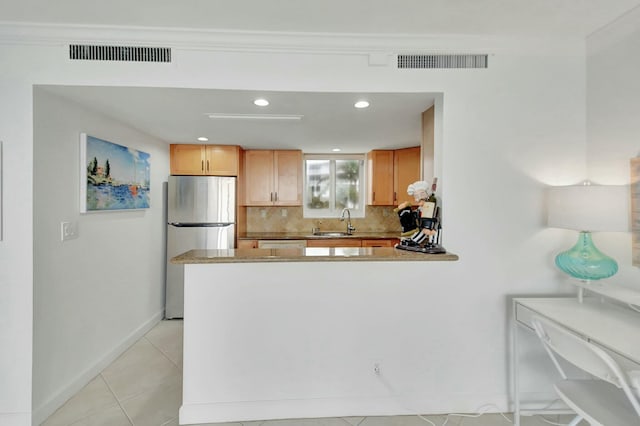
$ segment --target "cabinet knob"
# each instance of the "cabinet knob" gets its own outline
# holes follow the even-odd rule
[[[204,170],[204,160],[202,160],[201,163],[201,169],[204,173],[205,168]]]

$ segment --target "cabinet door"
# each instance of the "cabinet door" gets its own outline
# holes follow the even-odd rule
[[[369,205],[394,205],[394,187],[393,180],[394,174],[393,170],[394,164],[394,152],[391,150],[373,150],[367,155],[368,167],[368,183],[369,181],[368,202]]]
[[[239,166],[239,146],[223,145],[205,145],[205,175],[232,176],[238,176]]]
[[[258,241],[256,240],[238,240],[237,243],[237,248],[239,249],[243,249],[258,248]]]
[[[395,194],[394,206],[406,201],[413,202],[413,197],[407,194],[407,187],[420,179],[420,147],[413,147],[394,151],[394,196]]]
[[[307,241],[307,247],[361,247],[361,240],[354,238],[331,238],[329,239],[315,239]]]
[[[274,160],[273,151],[269,150],[248,150],[244,152],[244,177],[245,199],[245,205],[250,206],[268,206],[273,205],[274,193]]]
[[[274,200],[274,205],[285,206],[298,206],[302,205],[302,152],[297,150],[290,150],[281,151],[274,151],[274,189],[275,193]]]
[[[205,167],[204,154],[204,145],[176,144],[172,144],[170,147],[170,173],[173,175],[200,175],[204,174]]]
[[[399,239],[362,239],[361,242],[362,247],[394,247],[399,241]]]

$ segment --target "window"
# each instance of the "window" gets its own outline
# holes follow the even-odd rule
[[[349,208],[352,217],[364,217],[365,192],[364,185],[364,155],[305,155],[305,174],[303,195],[304,199],[303,213],[306,218],[334,218],[339,216],[343,208]]]

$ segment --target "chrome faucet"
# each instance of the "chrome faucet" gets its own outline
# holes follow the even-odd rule
[[[345,219],[345,211],[347,214],[347,235],[351,235],[354,230],[355,232],[356,228],[352,226],[350,214],[350,210],[348,208],[344,208],[341,213],[340,221],[344,221]]]

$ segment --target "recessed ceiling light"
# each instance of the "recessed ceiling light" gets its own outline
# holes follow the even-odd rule
[[[332,151],[335,152],[339,152],[342,150],[339,148],[333,148]]]
[[[254,104],[257,106],[268,106],[269,104],[268,100],[261,98],[254,100]]]
[[[354,105],[355,108],[366,108],[370,105],[368,101],[361,100],[361,101],[356,102]]]
[[[197,139],[198,141],[202,141],[205,142],[209,140],[207,137],[198,137]]]

